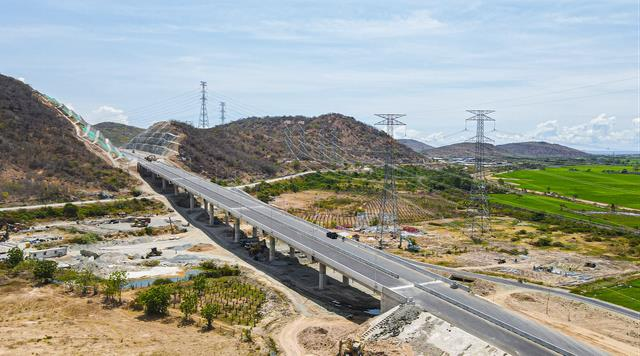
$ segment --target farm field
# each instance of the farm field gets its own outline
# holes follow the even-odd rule
[[[640,279],[634,279],[623,282],[611,281],[605,281],[597,282],[590,286],[580,287],[573,291],[575,293],[595,298],[635,310],[640,312]]]
[[[524,209],[559,215],[575,219],[601,224],[634,228],[640,228],[640,217],[607,213],[607,209],[601,208],[586,204],[567,201],[560,199],[544,196],[529,194],[517,195],[519,194],[491,194],[490,199],[492,202]],[[587,215],[579,213],[581,211],[604,212],[600,214]]]
[[[640,175],[633,174],[603,173],[604,170],[619,171],[626,169],[631,173],[634,167],[628,166],[586,165],[584,166],[569,166],[553,168],[547,168],[543,170],[522,170],[498,174],[497,177],[526,189],[544,192],[549,190],[565,196],[610,204],[632,208],[640,209]]]

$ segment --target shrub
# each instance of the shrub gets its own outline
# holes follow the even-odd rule
[[[536,246],[543,247],[547,246],[551,246],[553,241],[550,237],[540,237],[538,240],[533,243]]]
[[[114,302],[116,294],[118,296],[118,300],[121,304],[122,301],[121,296],[122,291],[127,283],[127,273],[124,271],[113,271],[104,282],[105,288],[105,293],[108,299]]]
[[[220,308],[218,304],[206,304],[201,310],[201,316],[207,320],[207,329],[210,330],[212,329],[212,322],[215,317],[216,317],[220,310]]]
[[[64,205],[63,210],[63,215],[67,218],[74,219],[78,218],[78,207],[70,203],[68,203]]]
[[[145,314],[150,315],[166,315],[168,307],[170,303],[171,293],[171,289],[166,285],[160,285],[158,286],[153,286],[139,293],[136,299],[136,302],[144,307]]]
[[[57,264],[55,261],[47,260],[37,260],[34,267],[33,272],[35,278],[39,280],[43,283],[48,283],[54,276],[56,272],[57,268]]]
[[[167,278],[158,278],[151,284],[154,285],[170,285],[174,282],[171,279]]]
[[[180,304],[180,310],[182,311],[184,320],[189,320],[191,315],[197,311],[197,307],[198,301],[197,295],[194,293],[188,293],[184,295]]]
[[[21,262],[24,260],[24,256],[23,252],[20,248],[16,247],[14,247],[7,251],[7,265],[11,268],[15,267]]]

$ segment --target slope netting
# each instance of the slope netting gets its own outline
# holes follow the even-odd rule
[[[95,144],[108,153],[112,154],[116,158],[120,158],[124,156],[119,150],[110,143],[108,139],[101,135],[99,131],[92,129],[90,124],[89,124],[78,114],[54,98],[44,94],[38,93],[42,98],[61,112],[68,118],[79,126],[85,138],[92,143]]]

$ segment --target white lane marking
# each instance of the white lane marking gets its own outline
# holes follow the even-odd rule
[[[396,290],[405,289],[410,288],[415,286],[412,284],[408,284],[410,285],[406,285],[397,287],[390,288],[390,289],[395,291]]]

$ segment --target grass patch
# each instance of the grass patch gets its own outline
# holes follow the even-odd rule
[[[636,275],[619,278],[610,278],[604,279],[587,284],[579,286],[571,290],[571,292],[577,294],[598,299],[638,311],[640,311],[640,275]]]
[[[164,205],[159,201],[152,199],[141,198],[103,203],[98,203],[79,205],[68,204],[63,207],[45,207],[37,209],[24,209],[0,212],[0,224],[11,223],[31,224],[37,222],[55,220],[75,220],[87,218],[92,218],[108,216],[114,216],[120,213],[130,214],[153,213],[158,213],[164,210]]]
[[[538,212],[554,214],[587,222],[613,226],[621,226],[636,229],[640,229],[640,217],[610,214],[601,214],[585,215],[578,212],[591,211],[608,212],[605,209],[586,204],[567,201],[551,197],[529,194],[491,194],[490,200],[496,203],[506,205]]]
[[[549,191],[558,193],[565,196],[634,208],[640,208],[640,174],[629,174],[634,172],[632,166],[588,165],[582,166],[569,166],[531,170],[521,170],[499,174],[498,177],[517,184],[522,188],[544,192]],[[621,174],[624,170],[628,174]]]

